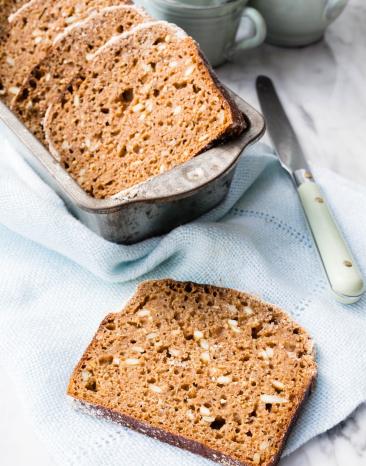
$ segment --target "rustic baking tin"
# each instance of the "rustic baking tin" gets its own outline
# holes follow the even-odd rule
[[[182,224],[189,222],[216,206],[227,194],[239,157],[245,147],[262,136],[265,127],[263,117],[240,97],[232,95],[247,121],[247,129],[240,137],[211,149],[183,164],[169,171],[140,184],[127,189],[109,199],[96,199],[84,192],[60,164],[1,101],[0,104],[0,127],[22,155],[47,184],[51,186],[62,198],[73,215],[97,234],[112,242],[124,244],[132,244],[147,238],[163,234]]]

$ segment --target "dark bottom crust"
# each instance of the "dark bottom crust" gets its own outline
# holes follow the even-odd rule
[[[213,461],[220,463],[226,466],[249,466],[248,464],[228,456],[201,443],[170,432],[159,428],[154,427],[128,415],[122,414],[99,405],[85,402],[76,398],[72,397],[81,410],[102,418],[111,420],[127,427],[161,441],[202,456]],[[284,435],[278,453],[267,463],[261,466],[276,466],[279,461],[287,439],[298,417],[303,406],[311,392],[317,375],[315,373],[305,393],[301,400],[295,413],[288,426],[287,430]]]
[[[213,148],[223,145],[228,142],[232,140],[242,134],[248,127],[247,121],[245,116],[240,110],[235,107],[235,112],[240,114],[242,119],[245,123],[239,130],[237,125],[233,131],[233,129],[225,133],[218,138],[211,142],[207,145],[200,151],[196,153],[196,154],[193,158]],[[233,102],[232,98],[230,97],[231,101]],[[226,90],[225,88],[225,92],[227,92]]]
[[[102,418],[111,420],[153,438],[183,449],[228,466],[249,466],[249,465],[226,455],[221,452],[210,448],[201,443],[170,432],[159,428],[154,427],[128,415],[122,414],[104,407],[100,405],[88,403],[75,398],[77,407],[82,411]]]

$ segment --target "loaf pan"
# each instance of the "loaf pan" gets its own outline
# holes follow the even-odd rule
[[[240,155],[246,146],[261,137],[264,131],[264,119],[259,113],[239,97],[233,94],[236,103],[245,116],[247,123],[247,127],[244,133],[235,139],[206,151],[185,163],[147,181],[127,189],[107,199],[96,199],[84,192],[61,165],[2,102],[0,102],[0,129],[44,181],[56,191],[64,201],[72,214],[93,231],[107,240],[115,243],[130,244],[165,233],[200,216],[220,203],[227,193]]]

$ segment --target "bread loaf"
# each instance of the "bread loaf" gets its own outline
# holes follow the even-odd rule
[[[50,1],[40,0],[32,0],[25,4],[9,17],[10,27],[10,32],[5,44],[6,54],[0,65],[0,78],[8,103],[18,93],[19,87],[31,70],[44,56],[56,35],[69,25],[86,17],[91,11],[118,3],[123,4],[132,3],[128,0],[54,0]]]
[[[67,392],[90,412],[109,418],[158,439],[202,455],[226,465],[274,466],[278,460],[291,426],[314,381],[316,370],[312,340],[307,333],[287,316],[282,310],[251,295],[229,289],[166,280],[142,282],[133,298],[120,313],[109,314],[101,324],[96,334],[73,372]]]
[[[97,51],[83,75],[73,81],[57,102],[51,105],[47,112],[44,127],[50,150],[85,191],[98,198],[110,197],[126,188],[144,181],[190,159],[220,140],[239,134],[245,127],[244,117],[213,75],[201,55],[196,43],[175,26],[162,22],[153,22],[137,26],[129,32],[113,38]]]
[[[53,45],[39,64],[34,67],[20,89],[12,104],[12,109],[41,142],[45,143],[42,123],[47,107],[62,91],[77,73],[81,71],[93,53],[109,39],[113,36],[129,30],[134,26],[151,18],[144,11],[133,6],[122,5],[118,6],[112,6],[93,13],[83,21],[75,23],[64,30],[54,41]]]

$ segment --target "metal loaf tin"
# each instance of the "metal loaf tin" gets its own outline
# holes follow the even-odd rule
[[[182,224],[189,222],[216,206],[227,194],[240,154],[246,146],[261,137],[264,131],[264,121],[262,116],[242,99],[234,95],[235,101],[247,119],[247,128],[241,136],[209,150],[197,156],[189,161],[145,182],[127,189],[109,199],[96,199],[84,192],[59,163],[2,102],[0,102],[0,119],[1,129],[40,176],[47,183],[60,195],[73,215],[97,234],[112,242],[124,244],[132,244],[147,238],[163,234]]]

